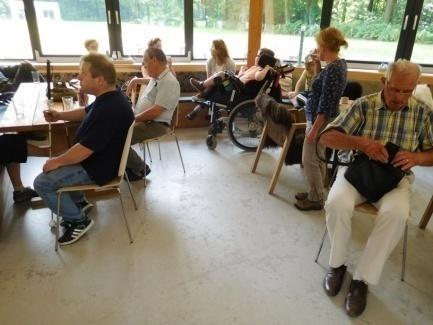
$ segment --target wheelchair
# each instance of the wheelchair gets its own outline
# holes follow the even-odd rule
[[[256,109],[255,98],[257,95],[274,88],[274,92],[281,94],[278,83],[279,73],[271,69],[262,81],[251,81],[244,85],[237,77],[230,73],[226,73],[226,78],[224,84],[217,85],[207,97],[206,99],[193,98],[193,101],[203,107],[208,108],[209,112],[211,125],[208,131],[208,135],[206,139],[206,144],[209,149],[214,150],[217,145],[217,134],[222,133],[227,126],[228,135],[233,144],[246,151],[255,151],[259,143],[261,134],[264,126],[264,120],[261,115],[260,111]]]

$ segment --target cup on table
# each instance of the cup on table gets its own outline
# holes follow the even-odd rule
[[[24,117],[24,103],[22,101],[18,101],[18,103],[16,100],[12,99],[12,105],[14,109],[16,116],[17,119],[23,119]]]
[[[38,71],[31,71],[31,72],[33,83],[40,83],[40,75]]]
[[[73,97],[71,96],[62,96],[63,110],[66,111],[71,110],[73,107]]]

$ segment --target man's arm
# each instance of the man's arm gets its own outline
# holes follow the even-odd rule
[[[90,149],[84,146],[79,143],[77,143],[62,155],[52,158],[47,160],[43,167],[43,171],[46,173],[59,168],[63,166],[67,166],[76,164],[81,162],[93,154],[93,150]]]
[[[138,122],[143,122],[151,120],[153,120],[162,114],[164,110],[164,108],[158,105],[154,104],[154,105],[144,111],[140,113],[135,116],[135,121]]]
[[[72,121],[82,121],[86,114],[84,107],[68,111],[61,111],[61,112],[53,110],[47,110],[43,111],[44,116],[47,122],[55,122],[59,120]]]
[[[350,135],[340,131],[333,129],[323,132],[320,138],[319,143],[323,145],[334,149],[345,150],[357,150],[361,151],[365,154],[372,159],[385,163],[388,161],[388,153],[384,145],[378,141],[365,137]]]

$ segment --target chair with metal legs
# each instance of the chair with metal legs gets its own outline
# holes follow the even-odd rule
[[[55,250],[58,251],[58,243],[60,222],[61,194],[68,192],[81,191],[92,190],[97,191],[112,190],[116,190],[121,204],[122,212],[123,217],[130,242],[131,244],[133,240],[128,223],[125,212],[124,205],[120,191],[120,186],[124,179],[125,179],[131,196],[132,198],[135,210],[137,210],[137,205],[131,190],[129,180],[125,171],[128,156],[131,142],[132,135],[135,123],[134,121],[129,128],[125,142],[118,171],[118,176],[114,179],[108,183],[102,186],[98,186],[97,184],[90,184],[71,186],[66,186],[61,188],[57,190],[57,217],[55,227],[56,225],[56,237]]]
[[[153,138],[144,140],[142,143],[143,157],[144,163],[146,163],[146,146],[151,160],[150,152],[149,150],[148,143],[152,141],[157,141],[158,145],[159,154],[159,158],[161,161],[161,152],[159,139],[165,136],[173,136],[176,142],[177,147],[179,155],[183,170],[184,174],[186,172],[185,169],[183,160],[179,144],[178,139],[175,132],[175,127],[177,126],[178,118],[178,105],[173,113],[173,115],[172,120],[170,125],[167,129],[166,133],[158,137]],[[146,176],[145,174],[144,178],[145,186],[146,184]]]
[[[403,248],[403,252],[401,272],[401,281],[404,281],[405,273],[406,260],[407,250],[407,239],[408,225],[408,221],[406,221],[405,230],[404,229]],[[367,202],[365,202],[356,206],[355,209],[356,211],[372,215],[374,216],[377,215],[377,209],[371,204]],[[327,234],[327,227],[325,223],[325,229],[320,245],[319,249],[316,255],[315,262],[317,263],[319,257]]]

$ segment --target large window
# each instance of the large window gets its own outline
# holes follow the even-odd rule
[[[178,60],[182,57],[196,59],[209,58],[212,39],[222,39],[226,42],[232,59],[246,59],[248,50],[248,35],[250,4],[257,4],[254,0],[0,0],[0,55],[0,59],[19,59],[57,56],[62,60],[76,60],[76,56],[85,53],[84,41],[91,38],[99,41],[99,52],[108,52],[114,59],[120,56],[141,56],[151,38],[158,37],[162,39],[164,51]],[[378,63],[403,57],[425,65],[433,63],[430,54],[433,49],[433,0],[263,0],[261,47],[271,48],[281,60],[300,61],[315,45],[314,36],[321,28],[332,25],[342,30],[349,42],[349,48],[341,53],[348,61]],[[255,41],[258,37],[252,40],[253,47]]]
[[[320,29],[320,22],[323,0],[314,1],[294,0],[290,1],[286,0],[264,0],[264,16],[262,38],[262,47],[266,47],[273,50],[278,58],[293,61],[303,61],[303,56],[316,47],[314,36]]]
[[[194,24],[193,31],[193,48],[194,58],[206,58],[210,56],[210,48],[214,39],[223,39],[227,46],[229,53],[232,58],[246,58],[247,54],[248,38],[249,6],[249,0],[228,0],[224,1],[206,0],[193,0],[193,20]]]
[[[432,56],[433,50],[433,0],[424,0],[424,3],[418,26],[415,43],[411,59],[415,62],[423,64],[431,64],[433,60]],[[408,27],[414,29],[414,22],[411,26]]]
[[[388,62],[394,59],[406,5],[406,0],[393,0],[381,1],[363,0],[353,1],[342,0],[334,2],[331,25],[340,29],[348,39],[349,47],[344,55],[346,59],[360,61],[371,61]]]
[[[152,38],[159,37],[162,41],[163,50],[168,54],[173,55],[185,55],[184,9],[183,0],[150,1],[136,0],[120,0],[120,9],[123,51],[125,55],[142,55],[147,46],[147,42]]]
[[[11,58],[24,59],[29,59],[33,57],[24,8],[22,1],[10,1],[0,0],[0,40],[1,44],[0,51],[0,59],[7,59]]]
[[[99,44],[99,51],[104,52],[109,49],[108,42],[108,35],[104,0],[63,0],[55,1],[35,0],[34,4],[41,45],[42,55],[80,55],[85,53],[84,42],[87,39],[96,39]]]

